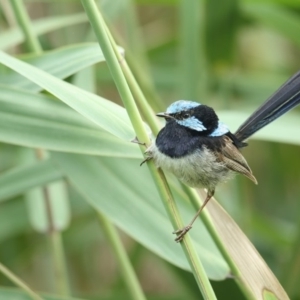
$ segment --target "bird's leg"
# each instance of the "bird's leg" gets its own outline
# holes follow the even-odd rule
[[[173,234],[177,234],[177,236],[175,240],[177,242],[181,242],[186,233],[191,229],[193,224],[200,214],[201,212],[209,201],[213,196],[214,194],[214,190],[209,190],[208,189],[206,198],[204,202],[201,206],[192,220],[188,225],[181,229],[174,231]]]
[[[145,152],[146,155],[149,155],[145,157],[145,158],[140,164],[141,167],[145,162],[149,161],[153,158],[151,154],[151,151],[147,150],[150,148],[148,148]],[[130,141],[133,143],[134,143],[147,147],[146,143],[144,142],[145,143],[140,142],[138,138],[136,137],[132,140]]]
[[[149,161],[154,157],[150,156],[148,156],[140,163],[140,167],[141,166],[148,161]]]

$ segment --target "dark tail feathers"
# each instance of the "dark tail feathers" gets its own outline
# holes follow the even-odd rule
[[[285,83],[268,99],[241,125],[234,135],[241,142],[245,140],[256,132],[296,106],[300,103],[300,71],[294,75]]]

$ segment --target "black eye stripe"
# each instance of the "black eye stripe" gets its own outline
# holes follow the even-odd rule
[[[194,112],[194,110],[187,110],[189,111],[184,111],[174,114],[174,117],[178,120],[183,120],[188,118],[191,117]]]

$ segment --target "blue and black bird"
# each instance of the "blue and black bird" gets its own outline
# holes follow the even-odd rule
[[[165,127],[161,129],[155,141],[146,151],[147,156],[146,160],[153,159],[157,167],[161,168],[172,173],[182,182],[191,187],[207,189],[207,196],[203,204],[191,222],[185,227],[174,232],[177,236],[176,241],[181,241],[184,235],[191,229],[194,222],[202,210],[214,194],[216,186],[220,183],[226,181],[235,174],[241,174],[247,177],[257,185],[257,181],[239,149],[247,145],[244,141],[260,129],[267,125],[300,103],[300,72],[298,72],[283,85],[244,122],[234,134],[230,132],[228,126],[219,120],[217,115],[211,107],[195,102],[183,100],[176,101],[168,107],[166,112],[157,114],[158,117],[163,117],[166,121]]]

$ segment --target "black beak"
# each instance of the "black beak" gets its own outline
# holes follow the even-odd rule
[[[160,113],[157,113],[156,116],[165,118],[166,119],[174,118],[168,114],[164,112]]]

